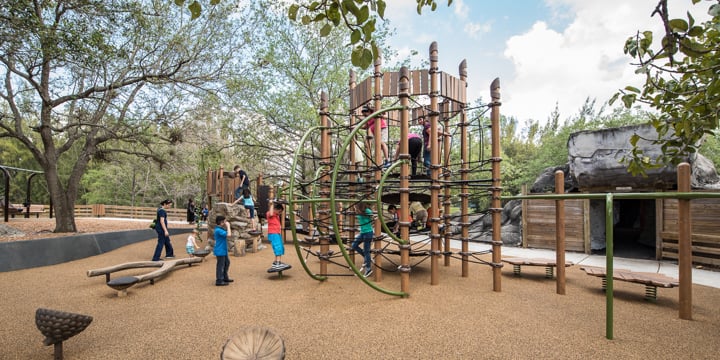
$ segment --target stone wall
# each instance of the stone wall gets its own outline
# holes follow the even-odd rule
[[[215,226],[215,219],[220,215],[225,216],[226,220],[230,223],[231,234],[228,238],[228,252],[234,256],[243,256],[245,253],[245,246],[251,243],[253,238],[260,235],[252,235],[248,233],[252,228],[252,224],[249,215],[249,211],[239,204],[233,205],[229,203],[220,202],[213,204],[208,216],[208,239],[206,247],[207,250],[212,250],[214,243],[213,235]]]

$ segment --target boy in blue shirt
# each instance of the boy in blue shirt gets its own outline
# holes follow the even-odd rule
[[[217,262],[216,267],[216,286],[226,286],[235,280],[228,278],[228,270],[230,264],[228,254],[227,237],[231,235],[230,223],[226,221],[225,216],[217,216],[216,221],[216,226],[214,230],[214,238],[215,242],[213,252],[216,257]]]

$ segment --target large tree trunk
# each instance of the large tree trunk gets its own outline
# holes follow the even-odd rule
[[[59,178],[57,168],[51,165],[49,166],[44,166],[44,173],[50,195],[53,205],[56,224],[53,232],[57,233],[70,232],[77,232],[74,215],[75,194],[71,194],[71,191],[66,191]]]

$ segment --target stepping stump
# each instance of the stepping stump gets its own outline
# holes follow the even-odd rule
[[[226,360],[241,360],[260,359],[264,360],[285,359],[285,348],[284,341],[275,333],[269,329],[261,327],[249,327],[243,329],[238,333],[229,338],[224,345],[221,354],[221,359]]]
[[[47,346],[54,345],[54,359],[59,360],[63,360],[63,353],[62,342],[80,333],[92,322],[93,318],[90,316],[42,308],[37,308],[35,318],[36,326],[45,337],[43,344]]]
[[[123,297],[127,296],[127,288],[132,286],[139,282],[138,278],[134,276],[125,276],[110,280],[105,284],[118,292],[118,297]]]
[[[210,250],[205,249],[201,249],[194,252],[194,256],[199,257],[203,259],[202,261],[204,261],[204,258],[210,254]]]

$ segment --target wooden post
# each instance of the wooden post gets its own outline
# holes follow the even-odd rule
[[[400,75],[398,91],[398,95],[403,108],[400,114],[400,142],[398,150],[399,154],[399,158],[404,160],[400,170],[400,202],[399,210],[402,217],[398,217],[398,221],[400,225],[400,238],[409,242],[409,225],[406,220],[407,214],[409,214],[409,186],[410,170],[408,162],[410,158],[408,137],[409,131],[409,73],[408,68],[403,66],[400,70]],[[409,293],[410,266],[409,261],[410,246],[400,246],[401,258],[400,271],[401,269],[401,292]]]
[[[493,277],[493,290],[497,292],[501,292],[501,247],[502,243],[501,232],[501,180],[500,163],[501,159],[500,154],[500,113],[499,108],[501,104],[500,91],[500,82],[498,77],[492,83],[490,88],[491,96],[491,150],[492,176],[491,197],[492,227],[493,231],[492,236],[492,255]]]
[[[357,195],[357,188],[356,184],[358,180],[358,176],[356,172],[358,169],[357,162],[356,143],[356,139],[353,139],[351,143],[349,151],[350,153],[350,163],[348,168],[349,172],[349,198],[355,198]],[[351,242],[356,235],[355,230],[356,220],[356,216],[348,216],[348,230],[346,233],[347,237]],[[350,92],[351,94],[356,87],[356,75],[354,71],[350,69],[349,76],[349,86]],[[351,109],[349,120],[349,126],[352,130],[355,126],[357,113],[355,109]],[[350,249],[350,260],[355,264],[355,252]]]
[[[320,105],[321,141],[321,158],[320,165],[322,168],[320,179],[321,188],[319,193],[322,198],[328,198],[330,193],[330,178],[329,174],[330,166],[330,144],[328,124],[328,95],[324,90],[321,94]],[[320,243],[320,252],[324,255],[329,253],[329,239],[330,235],[329,227],[325,225],[320,225],[320,233],[322,234],[319,239]],[[320,213],[325,219],[329,219],[331,209],[327,200],[320,203]],[[320,257],[320,274],[327,274],[328,261],[325,257]],[[328,221],[323,221],[324,224]]]
[[[467,121],[466,104],[462,102],[460,115],[461,137],[460,141],[461,155],[461,161],[462,163],[460,171],[461,175],[461,188],[460,192],[461,202],[461,231],[462,253],[461,277],[469,277],[469,255],[469,224],[469,187],[468,183],[470,170],[469,165],[470,160],[469,158],[468,133],[467,129],[469,125]],[[459,68],[460,74],[460,78],[463,82],[467,80],[467,69],[466,62],[464,59]],[[450,236],[449,231],[446,236],[449,241]],[[449,215],[449,209],[446,209],[446,214]]]
[[[678,231],[679,245],[678,254],[679,276],[679,318],[687,320],[692,320],[692,263],[691,234],[690,199],[678,199]],[[677,173],[678,179],[678,192],[690,192],[690,165],[687,163],[681,163],[678,167]]]
[[[556,201],[556,266],[557,270],[556,289],[556,294],[565,295],[565,211],[564,200],[560,199]],[[564,172],[560,170],[555,172],[555,190],[556,194],[564,194]]]
[[[376,111],[381,109],[381,103],[382,93],[381,89],[382,77],[382,54],[378,51],[378,55],[374,63],[374,107]],[[381,139],[381,121],[375,121],[373,130],[374,136],[375,160],[375,164],[382,166],[385,160],[382,153],[381,146],[381,142],[388,139]],[[383,277],[382,268],[382,256],[374,256],[375,267],[373,271],[373,277],[376,282],[381,282]],[[374,226],[374,237],[380,237],[382,234],[382,219],[378,216],[375,221]],[[383,244],[379,241],[373,241],[373,247],[376,252],[382,251]],[[375,178],[376,184],[380,182],[382,176],[382,172],[379,167],[375,172]],[[376,194],[378,197],[382,194]],[[380,209],[375,210],[380,212]]]
[[[434,220],[438,217],[439,211],[439,205],[440,185],[438,181],[439,175],[439,165],[440,151],[438,139],[438,99],[439,85],[438,62],[438,47],[437,42],[432,42],[429,49],[430,65],[429,71],[430,77],[431,90],[429,95],[430,99],[430,113],[428,117],[431,123],[431,130],[429,138],[431,153],[431,207],[428,215],[431,226],[430,232],[431,244],[431,285],[435,285],[439,284],[439,275],[440,237],[437,222]]]

